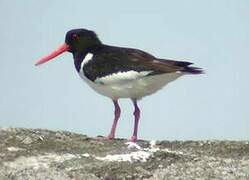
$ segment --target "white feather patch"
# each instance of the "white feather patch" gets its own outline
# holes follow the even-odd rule
[[[81,70],[85,64],[87,64],[91,59],[92,61],[93,55],[92,53],[91,53],[87,53],[81,64]]]
[[[146,76],[147,75],[153,71],[143,71],[139,72],[131,70],[132,71],[122,72],[115,73],[99,78],[98,77],[95,81],[95,83],[108,84],[121,83],[127,81],[135,80]]]

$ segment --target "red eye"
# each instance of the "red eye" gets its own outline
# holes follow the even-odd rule
[[[72,37],[73,40],[75,40],[79,41],[79,36],[77,34],[73,34]]]

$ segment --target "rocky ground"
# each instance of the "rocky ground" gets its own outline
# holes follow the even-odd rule
[[[0,131],[0,180],[18,179],[19,180],[66,180],[70,179],[83,180],[92,180],[103,179],[107,180],[124,179],[188,179],[237,179],[249,180],[249,141],[149,141],[140,141],[136,144],[127,142],[127,140],[119,139],[112,141],[107,141],[100,137],[96,138],[90,138],[84,135],[63,131],[52,131],[37,129],[3,128]]]

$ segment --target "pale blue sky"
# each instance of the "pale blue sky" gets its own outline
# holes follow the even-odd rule
[[[192,61],[195,65],[205,69],[206,74],[198,76],[185,76],[170,84],[156,94],[145,98],[139,103],[142,111],[139,133],[139,138],[150,139],[194,139],[249,139],[249,69],[249,0],[213,0],[205,1],[193,0],[183,1],[177,0],[173,1],[165,0],[147,2],[142,0],[134,1],[130,0],[122,1],[111,0],[107,1],[75,1],[48,0],[38,1],[32,0],[18,1],[0,0],[0,7],[0,80],[1,84],[0,109],[0,126],[43,128],[68,130],[85,134],[92,136],[108,134],[112,123],[113,115],[113,106],[110,100],[97,94],[82,81],[75,70],[71,54],[67,53],[40,67],[33,66],[35,61],[55,48],[64,41],[65,32],[73,28],[88,28],[94,30],[104,43],[121,46],[135,47],[149,52],[158,57]],[[121,100],[122,114],[117,131],[117,136],[127,138],[131,137],[133,126],[133,106],[129,100]]]

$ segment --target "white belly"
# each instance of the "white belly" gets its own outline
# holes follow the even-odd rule
[[[179,77],[183,75],[183,73],[171,73],[156,75],[143,77],[132,80],[105,84],[97,83],[93,82],[86,78],[82,72],[82,70],[79,74],[81,77],[83,79],[97,92],[112,99],[125,98],[137,99],[141,99],[143,97],[154,93],[170,82],[173,81]]]

